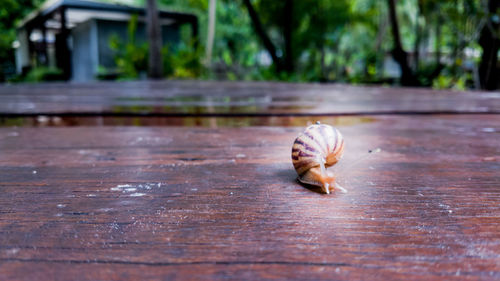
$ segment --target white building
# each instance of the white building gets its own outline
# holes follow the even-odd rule
[[[38,65],[53,66],[62,69],[65,79],[75,81],[86,81],[95,80],[99,67],[114,68],[114,54],[109,45],[111,36],[116,35],[125,42],[127,41],[127,28],[132,15],[138,15],[138,22],[135,37],[138,43],[147,41],[145,29],[144,8],[118,4],[112,4],[95,1],[83,0],[51,0],[45,2],[41,8],[27,16],[18,27],[17,40],[14,46],[16,50],[16,67],[18,73],[23,73]],[[159,14],[162,33],[162,38],[164,45],[177,43],[180,39],[180,26],[186,24],[190,25],[193,37],[198,38],[198,26],[197,17],[191,14],[165,11],[161,10]]]

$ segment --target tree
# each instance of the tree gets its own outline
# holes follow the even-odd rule
[[[208,28],[207,35],[206,52],[205,57],[206,55],[206,63],[210,65],[212,55],[213,47],[215,32],[216,10],[216,4],[217,6],[216,0],[210,0],[209,3]]]
[[[14,55],[12,45],[16,38],[16,24],[42,3],[42,0],[0,0],[0,31],[2,32],[2,36],[0,36],[0,82],[5,80],[4,64],[13,64]]]
[[[289,0],[280,1],[264,0],[254,1],[253,5],[250,0],[242,0],[247,9],[255,30],[271,57],[277,72],[283,71],[290,74],[296,72],[298,59],[308,51],[322,50],[326,43],[328,37],[330,36],[347,23],[349,18],[349,5],[347,0],[303,0],[299,1]],[[264,29],[263,22],[267,23]]]
[[[396,5],[394,0],[387,0],[389,11],[389,15],[391,26],[392,33],[393,37],[393,44],[392,55],[395,61],[400,65],[401,71],[401,84],[404,86],[415,86],[419,84],[413,72],[408,63],[408,57],[406,52],[403,48],[401,42],[399,30],[399,26],[396,11]]]
[[[491,90],[497,89],[500,72],[497,66],[498,58],[498,52],[500,48],[500,28],[499,17],[500,1],[494,0],[489,0],[487,10],[488,10],[486,23],[482,29],[479,41],[480,46],[482,47],[483,51],[479,68],[479,75],[480,85],[482,89]]]
[[[242,0],[247,9],[249,15],[252,21],[253,26],[255,31],[262,42],[267,51],[271,57],[277,71],[277,72],[281,72],[283,69],[282,62],[277,53],[277,49],[271,40],[264,28],[258,15],[250,1],[251,0]]]
[[[157,5],[156,0],[147,0],[146,10],[147,20],[147,26],[149,46],[149,54],[148,77],[156,79],[163,77],[163,67],[161,50],[162,48],[162,44],[161,27],[159,22],[159,18]]]
[[[293,29],[296,25],[294,21],[294,0],[285,0],[284,3],[283,14],[284,12],[283,23],[284,51],[284,70],[289,73],[294,72],[294,66],[293,39]]]

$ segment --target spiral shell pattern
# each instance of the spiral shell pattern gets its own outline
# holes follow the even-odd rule
[[[321,160],[327,167],[334,165],[342,156],[344,148],[344,140],[342,134],[335,128],[331,126],[323,124],[315,124],[307,127],[304,132],[297,137],[292,148],[292,161],[295,169],[300,177],[311,168],[320,166]]]

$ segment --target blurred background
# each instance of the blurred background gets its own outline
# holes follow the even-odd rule
[[[153,78],[223,80],[256,80],[393,85],[428,87],[439,89],[498,89],[500,85],[499,57],[500,41],[500,0],[285,0],[281,1],[267,0],[93,0],[0,0],[0,81],[4,83],[52,81],[85,82],[99,80],[132,80]]]

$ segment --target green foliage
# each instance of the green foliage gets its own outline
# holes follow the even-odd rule
[[[136,42],[136,33],[138,16],[132,16],[128,26],[128,36],[126,42],[122,42],[120,38],[116,35],[113,35],[110,39],[110,48],[116,52],[115,59],[117,71],[123,79],[138,78],[140,74],[147,72],[148,62],[148,45],[146,42],[140,43]]]
[[[183,42],[178,46],[173,48],[165,47],[162,49],[163,57],[164,73],[166,77],[173,78],[198,78],[202,76],[204,69],[201,63],[202,49],[196,46],[195,41],[191,41],[188,43]]]
[[[199,41],[192,42],[190,28],[182,27],[180,44],[163,49],[165,76],[173,78],[201,78],[239,80],[334,81],[356,83],[384,83],[393,81],[396,77],[388,71],[387,63],[393,45],[386,1],[374,0],[293,0],[291,13],[284,13],[286,1],[264,0],[251,0],[266,31],[277,50],[278,57],[284,60],[289,56],[293,62],[293,71],[276,73],[277,66],[271,63],[266,50],[255,32],[247,10],[241,0],[217,0],[215,40],[210,65],[204,65],[204,53],[207,30],[209,0],[157,0],[161,9],[197,14],[199,25]],[[410,66],[422,85],[441,89],[446,88],[460,89],[474,87],[473,73],[477,70],[481,49],[477,43],[480,31],[486,20],[485,5],[488,1],[478,0],[397,0],[396,8],[403,48],[410,54]],[[148,55],[148,44],[136,40],[137,17],[133,17],[129,25],[128,36],[126,41],[115,36],[110,40],[110,46],[116,53],[117,70],[100,70],[103,77],[111,77],[110,73],[119,73],[122,79],[137,79],[147,71]],[[35,8],[43,0],[0,0],[0,28],[5,36],[0,36],[0,63],[13,58],[11,45],[15,37],[14,23]],[[291,23],[291,54],[286,54],[285,22]],[[126,4],[144,6],[145,0],[126,0]],[[413,51],[418,51],[418,61],[413,58]],[[115,3],[120,0],[98,0]]]
[[[205,42],[207,31],[206,33],[208,19],[207,15],[208,7],[208,0],[157,0],[160,9],[164,9],[172,11],[185,12],[195,14],[198,18],[199,29],[200,31],[199,36],[200,42]],[[221,3],[221,0],[217,1]]]
[[[144,76],[148,69],[148,59],[149,47],[147,42],[137,42],[136,37],[137,24],[138,16],[133,16],[130,21],[128,27],[128,36],[126,42],[122,42],[120,38],[115,35],[110,38],[110,48],[116,53],[115,58],[117,69],[117,74],[120,79],[136,79]],[[162,49],[164,72],[166,77],[175,78],[199,78],[203,72],[203,67],[201,63],[202,50],[192,38],[187,28],[181,28],[181,42],[175,46],[167,46]],[[105,69],[101,67],[99,71],[101,78],[109,78],[113,72]]]
[[[12,44],[16,38],[16,32],[15,28],[17,23],[25,16],[41,4],[42,0],[0,0],[0,31],[2,34],[0,37],[0,65],[1,66],[7,62],[13,63],[14,51],[13,53]],[[4,81],[4,70],[2,66],[0,69],[0,81]]]
[[[259,0],[254,2],[255,7],[263,24],[267,27],[267,31],[282,57],[291,61],[295,65],[299,64],[299,71],[304,72],[317,71],[320,61],[317,60],[316,52],[326,47],[333,47],[337,44],[333,40],[347,23],[350,17],[349,10],[349,2],[346,0],[311,0],[291,1],[291,11],[287,14],[286,1]],[[290,35],[291,54],[286,55],[286,40],[285,35],[287,21],[293,29]],[[316,77],[322,77],[320,71]],[[309,76],[308,72],[305,76]]]
[[[62,71],[56,68],[50,67],[37,67],[28,72],[28,73],[25,78],[20,81],[27,82],[32,82],[53,81],[62,81],[64,80],[63,73]]]
[[[432,84],[432,88],[437,89],[448,89],[461,90],[465,90],[466,88],[466,82],[467,78],[465,76],[459,77],[455,77],[443,75],[439,75],[436,79],[433,80]]]
[[[7,82],[12,83],[26,82],[31,83],[43,82],[54,81],[64,81],[65,79],[63,73],[60,69],[53,67],[39,66],[32,69],[25,75],[16,75],[7,79]]]
[[[245,67],[253,67],[256,63],[255,54],[260,50],[258,40],[253,31],[250,20],[246,11],[241,6],[239,1],[217,1],[217,21],[214,54],[214,61],[230,66],[234,64],[240,64]]]

